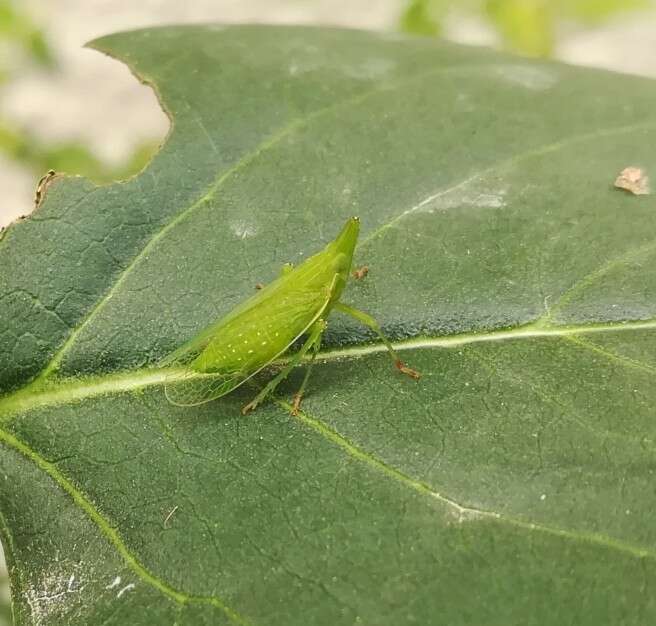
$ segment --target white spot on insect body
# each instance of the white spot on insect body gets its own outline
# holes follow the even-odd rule
[[[558,82],[558,78],[553,68],[548,68],[544,66],[540,66],[517,64],[507,64],[505,65],[499,65],[494,67],[495,73],[503,79],[508,82],[516,84],[533,91],[543,91],[551,88]]]

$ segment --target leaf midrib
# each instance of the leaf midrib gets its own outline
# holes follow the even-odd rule
[[[144,368],[83,378],[55,379],[44,383],[37,380],[23,388],[0,398],[0,423],[10,422],[12,415],[42,407],[68,404],[99,396],[133,391],[160,385],[175,378],[176,372],[188,378],[188,371],[168,368]],[[392,343],[396,351],[457,348],[463,345],[486,342],[499,342],[540,338],[575,338],[585,335],[656,329],[656,318],[638,321],[578,324],[557,326],[548,326],[539,321],[520,327],[482,332],[473,332],[444,336],[412,338]],[[360,358],[387,351],[381,342],[326,350],[319,353],[319,360],[325,363],[347,359]],[[656,373],[656,368],[640,362],[620,357],[586,342],[584,346],[610,358],[621,361],[628,366]]]

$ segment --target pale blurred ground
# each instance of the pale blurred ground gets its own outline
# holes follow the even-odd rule
[[[196,0],[188,3],[177,0],[141,0],[131,3],[108,0],[22,0],[22,6],[45,31],[59,64],[56,72],[32,71],[13,79],[0,93],[0,113],[46,141],[78,140],[89,146],[105,163],[118,164],[127,159],[135,147],[146,141],[159,142],[166,134],[168,122],[150,89],[139,84],[122,64],[81,46],[101,34],[155,24],[208,21],[227,22],[320,23],[374,29],[395,29],[404,4],[401,0]],[[656,76],[656,11],[627,14],[623,19],[615,19],[608,25],[588,30],[577,28],[559,34],[555,57],[573,63],[602,67],[638,74]],[[0,156],[0,226],[31,210],[36,180],[35,174]],[[446,20],[444,35],[448,38],[467,43],[498,45],[496,35],[487,24],[474,18]]]
[[[137,146],[147,141],[160,142],[168,132],[168,122],[150,89],[141,85],[122,64],[94,51],[82,48],[85,42],[107,33],[151,25],[210,21],[230,23],[244,22],[328,24],[371,29],[396,29],[404,3],[400,0],[203,0],[139,0],[131,3],[114,0],[22,0],[22,4],[45,31],[58,63],[57,72],[32,71],[11,80],[0,93],[0,113],[14,122],[28,128],[40,139],[54,142],[73,139],[82,141],[107,163],[118,164],[126,160]],[[656,10],[628,14],[604,26],[588,29],[570,27],[559,33],[555,56],[567,62],[656,77]],[[38,176],[0,155],[0,227],[31,210]],[[465,43],[499,46],[497,36],[487,24],[474,18],[445,20],[444,36]],[[4,569],[0,548],[0,578]],[[0,594],[6,593],[6,585],[0,584]]]

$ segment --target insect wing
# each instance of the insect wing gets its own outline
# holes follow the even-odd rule
[[[195,406],[211,401],[229,393],[254,376],[273,361],[285,353],[293,343],[306,333],[315,322],[322,316],[328,305],[337,280],[336,274],[329,289],[317,307],[316,300],[310,298],[305,301],[316,311],[301,330],[269,360],[254,367],[250,367],[247,362],[242,369],[230,372],[201,372],[188,368],[182,372],[175,372],[165,384],[165,395],[170,403],[179,406]],[[276,317],[280,316],[282,323],[290,316],[288,312],[282,309],[272,314]],[[181,349],[189,346],[197,341],[196,337]],[[200,334],[205,337],[206,332]]]
[[[187,368],[182,374],[177,374],[165,383],[165,396],[170,403],[177,406],[193,406],[200,405],[225,395],[243,383],[248,377],[242,372],[235,372],[230,374],[220,373],[200,373]]]
[[[282,277],[274,281],[230,311],[228,314],[200,332],[174,351],[164,357],[159,363],[159,367],[169,367],[177,365],[188,365],[201,354],[218,333],[226,330],[230,323],[237,319],[243,318],[248,312],[262,305],[271,294],[276,293],[285,277]]]

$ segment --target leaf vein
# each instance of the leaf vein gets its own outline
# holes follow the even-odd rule
[[[563,539],[573,541],[581,541],[619,551],[639,559],[656,559],[656,552],[648,549],[635,546],[630,543],[599,533],[589,533],[569,530],[543,524],[535,523],[489,510],[464,506],[448,496],[434,490],[429,484],[417,479],[386,463],[375,456],[359,447],[319,419],[310,415],[302,410],[297,416],[298,420],[341,449],[348,455],[389,478],[420,494],[438,501],[450,508],[456,513],[459,522],[469,519],[488,519],[501,523],[506,523],[524,530],[540,532]],[[277,399],[278,405],[291,412],[292,405]]]
[[[0,423],[6,423],[13,414],[44,406],[51,406],[80,401],[89,398],[115,393],[124,393],[162,384],[176,376],[189,376],[187,370],[145,368],[83,379],[77,378],[65,379],[58,385],[46,384],[36,381],[17,391],[0,398]],[[656,330],[656,319],[642,321],[546,327],[530,325],[514,328],[481,332],[465,333],[449,336],[413,338],[392,343],[397,351],[418,349],[453,348],[476,343],[540,338],[577,336],[583,334]],[[329,350],[320,353],[318,359],[323,362],[331,362],[346,358],[358,358],[387,351],[382,343],[373,343]]]
[[[191,595],[175,589],[167,583],[156,576],[146,568],[128,548],[119,534],[95,507],[92,503],[55,465],[44,458],[22,441],[9,432],[0,429],[0,439],[4,444],[20,453],[52,479],[55,484],[71,497],[74,502],[96,526],[136,575],[146,583],[177,603],[182,605],[191,603],[211,605],[219,609],[232,621],[242,626],[250,626],[251,622],[227,605],[225,601],[216,596],[203,596]]]
[[[641,361],[622,355],[616,353],[600,346],[590,341],[581,338],[575,335],[564,337],[569,341],[584,348],[602,355],[612,361],[617,362],[626,367],[630,367],[652,374],[656,374],[656,367],[650,365]]]
[[[359,250],[397,224],[404,218],[419,211],[428,204],[441,197],[466,186],[493,173],[521,162],[532,157],[539,156],[561,150],[577,143],[581,143],[599,138],[649,129],[656,129],[656,122],[645,122],[637,124],[627,125],[605,129],[598,129],[590,132],[572,136],[553,143],[543,145],[506,159],[492,166],[474,173],[462,180],[445,188],[440,189],[420,201],[410,208],[405,210],[389,221],[379,227],[362,240],[358,247]]]

